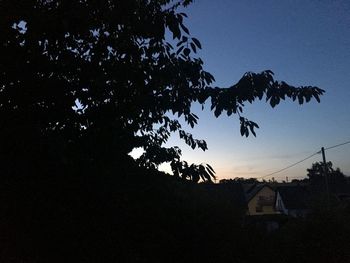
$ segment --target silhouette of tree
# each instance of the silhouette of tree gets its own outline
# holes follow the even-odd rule
[[[309,178],[310,182],[316,184],[323,183],[324,181],[324,167],[322,162],[317,162],[313,163],[311,168],[307,169],[307,175]],[[330,161],[326,163],[326,166],[328,178],[330,184],[339,184],[346,183],[346,179],[345,176],[342,171],[338,168],[334,169],[333,166],[332,161],[331,163]]]
[[[255,184],[259,183],[259,181],[255,178],[249,178],[237,177],[233,179],[223,179],[218,182],[222,184],[238,183]]]
[[[204,106],[205,102],[210,101],[210,108],[216,117],[224,113],[238,116],[242,136],[255,135],[256,123],[247,119],[243,114],[245,104],[264,99],[274,107],[287,97],[302,104],[314,97],[317,101],[324,91],[316,87],[296,87],[274,80],[272,71],[268,70],[258,73],[247,72],[237,83],[227,88],[212,87],[214,77],[203,69],[203,61],[195,54],[201,47],[200,41],[193,37],[183,22],[187,15],[179,11],[179,7],[187,7],[193,0],[114,0],[89,1],[33,0],[2,0],[0,7],[0,27],[2,31],[0,38],[1,75],[0,82],[0,157],[4,175],[22,174],[31,171],[38,173],[51,173],[64,169],[79,171],[93,167],[114,170],[124,162],[132,149],[136,147],[143,147],[145,152],[138,161],[140,165],[153,168],[164,162],[170,162],[174,175],[195,181],[210,180],[214,177],[214,170],[208,165],[189,164],[181,159],[181,150],[176,147],[168,148],[162,147],[172,133],[176,133],[192,148],[208,149],[206,142],[195,138],[183,128],[177,118],[169,118],[168,112],[183,118],[193,128],[199,118],[191,111],[192,102],[197,102]],[[166,38],[166,31],[173,37],[173,42]]]

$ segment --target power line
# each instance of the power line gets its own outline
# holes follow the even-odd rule
[[[257,177],[257,179],[261,179],[275,174],[279,173],[297,165],[311,158],[316,155],[321,153],[321,151],[319,151],[301,160],[286,167],[279,170],[263,176]],[[335,145],[325,148],[323,149],[326,150],[327,150],[335,148],[348,144],[350,144],[350,141],[346,141],[346,142]]]
[[[315,153],[299,161],[288,166],[284,168],[269,174],[259,177],[257,177],[257,179],[261,179],[267,177],[281,172],[299,164],[309,159],[318,154],[320,153],[318,152]]]
[[[338,147],[345,145],[350,143],[350,141],[348,141],[346,142],[332,146],[325,148],[325,150],[327,150]]]

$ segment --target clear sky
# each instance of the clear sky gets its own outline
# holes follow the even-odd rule
[[[206,153],[199,150],[194,151],[174,137],[170,140],[169,145],[180,145],[183,151],[183,158],[190,162],[211,164],[216,171],[218,179],[240,177],[259,177],[273,172],[300,160],[319,150],[322,146],[327,147],[350,140],[350,0],[311,0],[307,1],[289,0],[268,0],[262,1],[236,0],[197,0],[185,10],[188,16],[186,23],[192,35],[201,41],[203,48],[199,55],[204,61],[206,70],[212,73],[216,79],[215,85],[226,88],[237,82],[246,71],[258,72],[270,68],[275,74],[276,79],[286,81],[293,85],[314,85],[327,91],[319,104],[315,101],[301,106],[290,101],[284,102],[274,109],[263,102],[247,105],[245,116],[259,124],[260,128],[257,132],[257,137],[241,137],[239,131],[239,122],[236,116],[215,118],[209,109],[201,111],[197,104],[192,109],[200,117],[199,125],[191,131],[197,139],[206,139],[209,149]],[[350,144],[326,151],[326,158],[346,174],[350,175]],[[321,160],[321,154],[316,156],[294,167],[273,176],[278,180],[291,179],[305,176],[306,170],[313,162]],[[168,170],[166,165],[161,168]]]

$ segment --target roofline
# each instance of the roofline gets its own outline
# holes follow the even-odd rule
[[[265,185],[264,183],[259,191],[258,191],[248,199],[247,198],[247,202],[248,202],[260,192],[265,186],[269,188],[273,191],[274,191],[276,195],[277,190],[276,192],[272,187],[265,183]]]

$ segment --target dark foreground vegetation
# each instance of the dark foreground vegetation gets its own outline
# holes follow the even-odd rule
[[[334,206],[328,211],[321,207],[305,219],[286,219],[278,230],[269,233],[258,224],[247,224],[244,207],[231,200],[229,192],[213,192],[208,185],[196,184],[169,176],[155,171],[151,172],[134,166],[130,163],[124,167],[120,167],[120,176],[116,179],[115,174],[88,172],[79,175],[67,174],[57,174],[48,178],[36,177],[24,178],[1,187],[1,262],[236,262],[271,262],[271,260],[281,262],[349,262],[350,206]]]
[[[192,148],[208,149],[205,141],[196,139],[181,126],[178,118],[183,118],[191,128],[197,123],[198,117],[190,111],[193,102],[203,105],[207,102],[216,117],[222,114],[237,116],[242,136],[254,135],[258,125],[244,117],[244,104],[264,99],[273,108],[286,98],[302,104],[313,99],[319,100],[324,91],[316,87],[295,87],[284,82],[275,80],[270,69],[259,73],[248,72],[235,84],[227,88],[212,87],[214,77],[203,69],[203,61],[195,55],[202,43],[192,37],[184,23],[187,14],[180,13],[192,0],[175,1],[121,0],[117,1],[3,0],[0,6],[0,262],[254,262],[269,262],[273,260],[283,262],[349,262],[348,247],[348,208],[316,214],[311,219],[288,221],[278,232],[268,233],[258,227],[245,225],[244,210],[219,191],[209,190],[215,172],[210,165],[189,164],[181,158],[181,150],[177,147],[165,148],[164,144],[174,132]],[[163,162],[170,162],[174,176],[165,175],[155,170]],[[135,147],[142,147],[146,152],[136,161],[127,156]],[[208,185],[197,185],[200,180],[207,181]],[[173,40],[165,39],[167,31]]]

